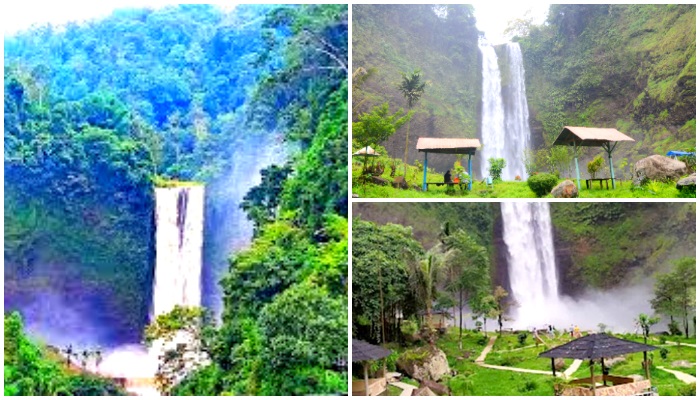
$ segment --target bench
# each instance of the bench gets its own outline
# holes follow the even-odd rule
[[[596,178],[594,179],[586,179],[586,188],[589,189],[593,186],[593,182],[598,181],[600,186],[600,190],[602,187],[603,180],[606,184],[606,189],[609,189],[608,182],[609,181],[611,181],[611,178]]]
[[[448,183],[442,182],[426,182],[426,191],[429,189],[430,185],[442,186],[443,185],[448,186],[448,190],[450,188],[454,188],[455,185],[459,185],[460,190],[465,190],[468,186],[468,182],[461,182],[457,183],[453,182]]]

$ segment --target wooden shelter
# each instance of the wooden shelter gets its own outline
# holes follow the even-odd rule
[[[362,363],[364,372],[364,395],[371,395],[370,388],[370,384],[368,376],[368,361],[382,359],[388,357],[391,353],[391,351],[380,346],[374,345],[364,341],[356,339],[352,339],[352,362],[358,362]],[[386,379],[384,378],[384,383],[380,392],[383,391],[386,385]],[[357,393],[357,391],[353,390],[353,394]]]
[[[613,128],[599,128],[575,127],[565,126],[562,131],[552,145],[558,145],[573,146],[575,159],[576,173],[578,189],[581,190],[580,177],[580,172],[578,162],[578,149],[581,147],[594,147],[601,146],[608,154],[611,177],[613,189],[615,189],[615,181],[612,154],[618,143],[624,141],[633,141],[635,140]]]
[[[603,390],[598,395],[608,395],[607,391],[615,395],[621,394],[626,389],[633,391],[651,387],[649,367],[646,352],[658,349],[654,346],[617,338],[604,333],[596,333],[579,338],[539,354],[539,357],[551,358],[552,372],[556,377],[555,364],[555,359],[560,358],[588,360],[591,374],[590,378],[575,380],[568,383],[572,385],[590,385],[590,389],[586,388],[575,387],[566,394],[571,395],[588,395],[590,390],[595,397],[597,388],[597,382],[602,382]],[[645,370],[646,381],[636,382],[631,378],[608,375],[604,362],[606,358],[643,351],[644,357],[643,365]],[[594,361],[600,359],[602,368],[602,376],[594,376]],[[615,390],[606,390],[608,382],[613,387],[630,384],[628,387],[619,387]]]
[[[468,155],[468,170],[469,178],[468,189],[471,190],[473,181],[472,170],[472,164],[471,160],[473,155],[475,155],[477,148],[481,147],[479,139],[455,138],[430,138],[420,137],[415,148],[420,152],[424,152],[424,163],[423,186],[423,191],[427,191],[428,153],[455,154],[464,154]]]

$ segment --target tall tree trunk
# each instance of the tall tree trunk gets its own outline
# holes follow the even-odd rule
[[[462,340],[462,326],[463,320],[462,322],[463,310],[463,292],[461,289],[459,292],[460,296],[459,303],[460,310],[459,321],[459,348],[461,351],[463,347]]]
[[[380,308],[381,326],[382,340],[382,344],[385,344],[385,330],[384,323],[385,319],[384,310],[383,293],[382,280],[381,267],[379,270],[379,277],[380,299]]]
[[[406,125],[407,125],[407,129],[405,145],[404,164],[404,179],[406,179],[407,171],[407,162],[408,152],[409,138],[410,124],[410,120],[409,120]]]

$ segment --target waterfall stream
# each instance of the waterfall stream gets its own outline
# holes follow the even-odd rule
[[[515,203],[503,202],[501,206],[504,230],[503,237],[508,249],[508,268],[510,284],[513,298],[518,304],[517,310],[513,313],[519,326],[540,326],[550,322],[551,316],[544,310],[551,310],[556,308],[560,301],[551,222],[548,204],[543,202],[531,203]]]
[[[483,177],[490,175],[488,158],[505,158],[506,166],[501,176],[505,180],[513,180],[517,175],[526,180],[526,175],[523,159],[525,149],[529,148],[530,139],[529,116],[525,87],[523,60],[519,44],[510,42],[506,46],[506,58],[508,69],[503,75],[499,68],[498,59],[494,47],[485,43],[480,43],[479,47],[482,54],[482,92],[481,139],[482,143],[481,156],[481,172]]]

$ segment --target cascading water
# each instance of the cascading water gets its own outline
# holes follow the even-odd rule
[[[480,42],[479,47],[482,54],[482,105],[481,138],[482,145],[481,154],[481,173],[483,178],[489,175],[489,158],[503,158],[505,151],[505,125],[503,104],[501,90],[501,77],[496,54],[494,47]]]
[[[482,144],[481,169],[482,176],[489,176],[489,158],[505,158],[506,166],[502,173],[501,177],[506,180],[513,180],[517,175],[526,178],[523,160],[524,150],[529,148],[530,139],[529,116],[525,88],[524,72],[522,54],[518,43],[507,43],[506,48],[506,55],[508,67],[505,82],[502,88],[502,76],[498,63],[498,59],[494,47],[485,43],[480,43],[479,47],[482,54],[482,104],[481,137]]]
[[[204,203],[204,185],[172,188],[156,188],[156,257],[155,276],[153,285],[152,318],[170,311],[177,305],[188,306],[201,306],[201,286]]]
[[[533,203],[509,203],[505,202],[500,204],[504,230],[503,238],[508,250],[508,272],[513,299],[518,303],[517,309],[514,313],[516,323],[520,326],[540,326],[551,321],[552,316],[546,310],[556,310],[560,300],[551,222],[548,204],[543,202]]]
[[[526,175],[523,160],[525,149],[529,148],[530,139],[529,116],[525,85],[525,77],[522,54],[518,43],[507,43],[506,48],[506,55],[509,67],[509,77],[508,84],[504,85],[505,97],[509,100],[505,102],[505,126],[508,137],[506,148],[507,165],[505,172],[508,179],[513,179],[518,175],[525,179]]]

